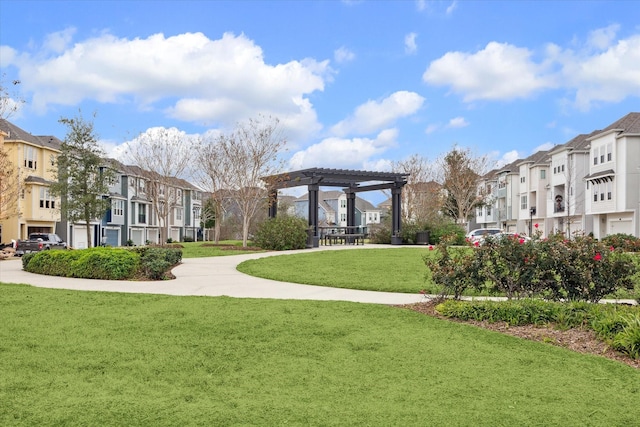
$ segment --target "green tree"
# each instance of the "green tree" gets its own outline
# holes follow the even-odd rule
[[[110,201],[102,196],[109,194],[109,185],[115,180],[115,171],[107,166],[104,160],[105,154],[97,142],[93,123],[79,116],[75,118],[63,118],[59,121],[67,127],[67,134],[61,148],[61,152],[56,161],[55,170],[58,178],[56,183],[52,184],[50,190],[53,195],[61,198],[61,215],[71,223],[82,222],[86,223],[87,241],[91,247],[91,230],[89,226],[91,221],[102,217],[110,206]]]

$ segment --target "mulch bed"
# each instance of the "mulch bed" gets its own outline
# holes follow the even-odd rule
[[[518,326],[510,326],[507,322],[467,321],[443,316],[435,311],[436,302],[430,301],[405,305],[401,305],[396,307],[412,310],[440,319],[473,325],[486,329],[533,341],[543,342],[562,347],[585,354],[597,355],[623,363],[640,370],[640,359],[633,359],[612,349],[608,345],[598,338],[595,331],[583,329],[574,329],[564,330],[554,329],[553,325],[545,326],[530,325]]]

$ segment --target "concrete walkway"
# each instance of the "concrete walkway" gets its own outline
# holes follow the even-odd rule
[[[38,287],[75,290],[159,294],[186,296],[225,296],[241,298],[256,298],[346,301],[383,304],[406,304],[424,301],[424,296],[417,294],[408,294],[344,289],[288,283],[253,277],[236,271],[236,266],[243,261],[271,256],[284,256],[290,254],[323,250],[337,250],[341,249],[362,250],[378,247],[388,248],[397,246],[367,244],[363,246],[325,246],[297,251],[259,253],[203,258],[185,258],[182,264],[173,269],[176,280],[158,281],[117,281],[67,278],[29,273],[22,270],[22,264],[20,259],[0,261],[0,281],[10,283],[22,283]]]

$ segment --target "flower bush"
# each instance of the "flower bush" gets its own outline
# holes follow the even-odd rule
[[[619,290],[632,290],[634,286],[633,275],[639,270],[632,255],[587,236],[576,236],[571,240],[560,234],[552,235],[542,240],[538,234],[531,241],[515,236],[501,236],[497,238],[487,238],[483,243],[464,249],[448,247],[446,239],[436,246],[438,256],[424,257],[433,281],[441,285],[445,295],[453,295],[456,299],[469,287],[480,291],[503,292],[508,298],[541,297],[548,299],[597,302],[605,296]]]

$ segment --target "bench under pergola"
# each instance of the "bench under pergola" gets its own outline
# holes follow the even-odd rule
[[[347,227],[355,226],[355,205],[356,193],[360,192],[390,189],[392,194],[392,244],[401,244],[401,202],[402,188],[406,184],[409,174],[322,168],[312,168],[274,175],[261,178],[267,185],[269,192],[269,217],[274,218],[277,214],[277,198],[278,190],[306,185],[308,189],[309,211],[308,220],[310,232],[310,246],[319,247],[318,210],[318,196],[320,187],[342,187],[347,197]]]

